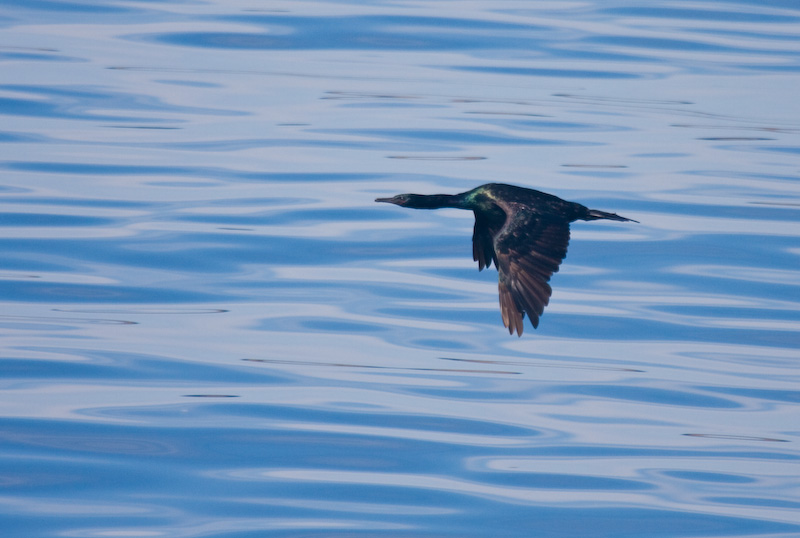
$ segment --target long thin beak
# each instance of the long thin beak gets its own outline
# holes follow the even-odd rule
[[[375,202],[382,202],[389,203],[393,203],[393,199],[391,198],[377,198],[376,197]]]

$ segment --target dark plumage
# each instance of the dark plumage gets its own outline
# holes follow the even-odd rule
[[[502,319],[510,334],[523,332],[523,319],[526,313],[535,329],[552,292],[548,282],[566,256],[569,239],[569,224],[576,220],[592,220],[603,219],[638,222],[615,214],[592,209],[539,191],[510,185],[492,183],[455,195],[438,194],[434,195],[402,194],[389,198],[378,198],[375,202],[385,202],[416,209],[458,208],[472,210],[475,217],[473,240],[473,257],[481,270],[494,263],[499,272],[499,296]]]

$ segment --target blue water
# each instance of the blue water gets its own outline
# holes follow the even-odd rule
[[[800,182],[800,6],[795,0],[664,2],[308,2],[163,2],[6,0],[0,13],[0,329],[0,528],[4,537],[400,537],[800,537]],[[567,259],[552,280],[554,294],[538,329],[511,338],[500,321],[495,270],[479,272],[471,257],[472,215],[458,210],[412,211],[372,201],[399,192],[461,192],[492,180],[528,186],[641,222],[576,222]]]

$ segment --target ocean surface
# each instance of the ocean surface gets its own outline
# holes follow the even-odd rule
[[[0,14],[0,535],[4,538],[445,538],[570,538],[799,537],[800,528],[800,4],[795,0],[589,1],[233,1],[4,0]],[[640,222],[575,222],[568,256],[551,281],[554,293],[538,329],[511,337],[500,321],[495,268],[480,273],[471,258],[472,214],[460,210],[414,211],[372,201],[399,193],[455,193],[496,181],[530,187]]]

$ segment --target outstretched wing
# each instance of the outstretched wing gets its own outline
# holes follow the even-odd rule
[[[493,261],[497,267],[496,255],[495,257],[493,234],[491,228],[491,224],[485,215],[476,211],[473,238],[473,259],[479,263],[479,271],[490,266]],[[505,219],[505,215],[503,215],[503,220],[500,224],[495,226],[499,231]]]
[[[499,272],[499,291],[500,305],[503,321],[510,334],[516,333],[521,336],[523,329],[523,319],[525,314],[529,315],[532,325],[536,328],[545,307],[548,303],[552,290],[548,283],[553,273],[557,272],[562,261],[566,256],[569,239],[569,223],[559,220],[550,220],[539,214],[517,214],[515,219],[510,219],[494,238],[495,261]]]

